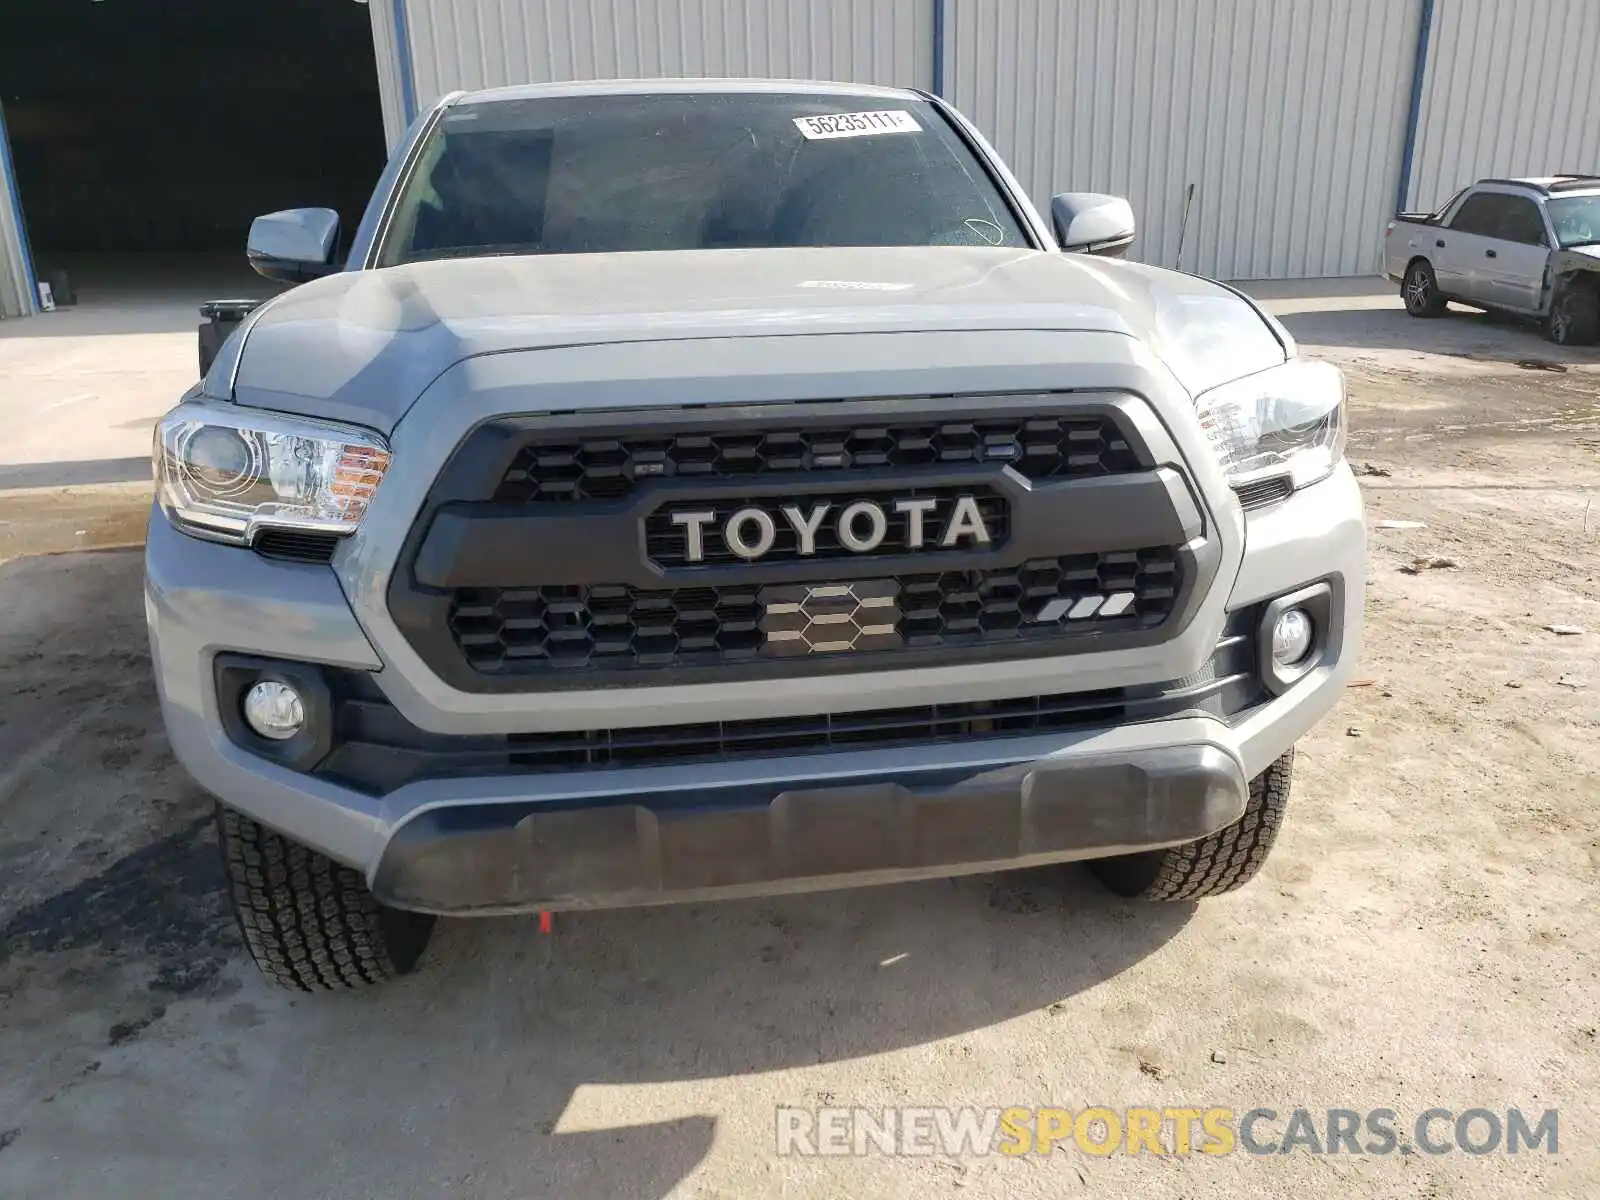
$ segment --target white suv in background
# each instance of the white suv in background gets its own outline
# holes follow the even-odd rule
[[[1550,340],[1565,345],[1588,345],[1600,340],[1600,176],[1571,174],[1537,178],[1483,180],[1460,191],[1435,214],[1399,213],[1388,225],[1385,238],[1385,275],[1399,284],[1408,313],[1420,317],[1443,316],[1447,301],[1458,301],[1484,308],[1540,318]]]

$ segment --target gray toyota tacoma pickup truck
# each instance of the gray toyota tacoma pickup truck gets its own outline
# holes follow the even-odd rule
[[[531,87],[449,96],[418,120],[395,153],[339,265],[336,215],[320,209],[270,214],[252,228],[249,251],[258,271],[299,285],[249,313],[155,436],[158,495],[147,542],[147,612],[165,721],[180,762],[218,801],[221,844],[245,943],[271,979],[306,990],[369,983],[415,967],[436,916],[540,911],[777,893],[1085,860],[1120,894],[1180,901],[1234,889],[1259,871],[1285,814],[1293,745],[1334,702],[1358,652],[1364,570],[1362,502],[1344,458],[1344,392],[1337,369],[1300,358],[1280,325],[1226,286],[1117,259],[1134,235],[1126,202],[1077,192],[1055,197],[1047,224],[976,129],[937,97],[898,89],[789,82],[688,81]]]

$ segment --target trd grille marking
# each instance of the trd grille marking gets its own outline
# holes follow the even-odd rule
[[[1109,595],[1094,595],[1077,598],[1059,598],[1048,601],[1033,619],[1037,623],[1047,623],[1059,621],[1063,616],[1072,621],[1083,620],[1092,617],[1113,617],[1123,614],[1134,602],[1137,596],[1132,592],[1120,592]]]

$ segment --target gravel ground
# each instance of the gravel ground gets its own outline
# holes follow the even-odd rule
[[[224,905],[206,801],[184,782],[164,743],[152,692],[134,552],[86,552],[0,561],[0,1196],[13,1197],[750,1197],[1105,1196],[1416,1197],[1592,1196],[1600,1170],[1600,929],[1593,920],[1600,855],[1600,503],[1600,364],[1516,328],[1462,315],[1437,323],[1409,321],[1386,299],[1280,287],[1270,300],[1307,347],[1350,368],[1356,461],[1374,521],[1423,522],[1423,528],[1374,530],[1368,644],[1359,684],[1303,746],[1289,824],[1262,877],[1239,894],[1197,906],[1136,907],[1104,897],[1078,868],[708,906],[561,915],[547,940],[527,921],[447,922],[418,976],[370,995],[306,998],[270,990],[247,966]],[[1397,1109],[1403,1127],[1426,1108],[1560,1109],[1560,1154],[1116,1156],[778,1158],[774,1106],[891,1104]],[[42,547],[24,494],[0,495],[0,532],[27,550]]]

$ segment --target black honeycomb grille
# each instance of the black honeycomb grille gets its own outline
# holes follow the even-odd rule
[[[625,499],[639,483],[662,478],[722,479],[783,472],[894,467],[915,468],[1005,462],[1032,481],[1124,474],[1140,469],[1139,457],[1113,417],[1101,414],[1077,417],[1007,416],[965,421],[867,424],[822,428],[793,427],[722,433],[678,433],[649,436],[594,437],[530,442],[518,451],[491,498],[498,503],[552,503]]]
[[[488,675],[534,676],[571,670],[640,670],[718,667],[787,654],[791,648],[771,643],[761,625],[772,595],[757,584],[648,590],[622,585],[457,589],[450,600],[448,624],[453,641],[473,670]],[[1020,643],[1067,646],[1087,634],[1147,630],[1160,625],[1172,612],[1182,587],[1180,564],[1173,550],[1161,548],[1030,560],[1016,567],[903,575],[892,578],[894,604],[885,620],[893,620],[894,635],[873,640],[873,649],[849,651],[850,661],[877,662],[905,651],[1000,647]],[[1118,597],[1103,613],[1068,614],[1069,605],[1057,605],[1063,616],[1049,622],[1036,619],[1052,600],[1078,601],[1085,598]]]

